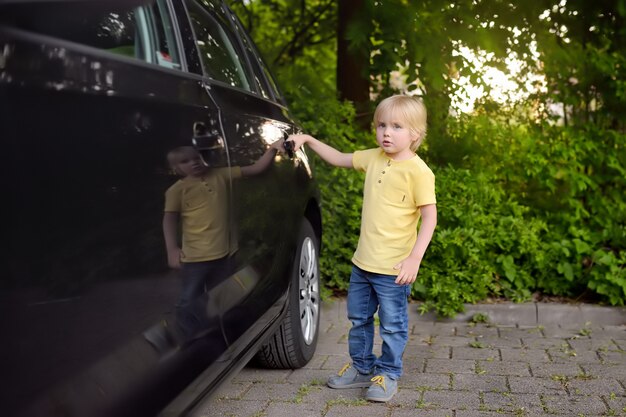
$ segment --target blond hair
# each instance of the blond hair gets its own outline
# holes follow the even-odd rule
[[[169,151],[166,158],[172,173],[181,176],[185,175],[178,169],[178,165],[184,156],[198,156],[200,155],[196,148],[192,146],[180,146]]]
[[[373,119],[374,125],[377,125],[380,119],[384,115],[393,115],[406,124],[411,133],[417,136],[417,140],[413,142],[410,147],[412,151],[416,151],[423,141],[426,135],[427,125],[427,114],[426,107],[420,99],[405,95],[393,95],[381,101],[376,108]]]

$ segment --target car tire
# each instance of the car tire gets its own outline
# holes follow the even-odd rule
[[[316,347],[319,329],[320,311],[319,243],[316,235],[309,221],[305,219],[302,223],[298,238],[298,246],[292,271],[287,312],[276,332],[262,346],[257,354],[257,362],[264,367],[279,369],[292,369],[304,367],[313,356]]]

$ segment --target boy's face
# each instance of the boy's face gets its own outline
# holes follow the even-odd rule
[[[185,152],[178,155],[176,162],[176,169],[182,176],[200,177],[206,172],[207,168],[203,162],[199,154],[192,152]]]
[[[410,159],[414,154],[410,147],[418,138],[417,134],[412,133],[408,126],[403,120],[392,113],[387,112],[380,115],[380,119],[376,121],[376,136],[378,144],[391,159],[398,160]]]

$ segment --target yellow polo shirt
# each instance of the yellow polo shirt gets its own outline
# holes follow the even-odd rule
[[[194,178],[188,177],[178,181],[165,192],[165,212],[175,212],[180,214],[182,233],[182,249],[183,255],[182,262],[199,262],[219,259],[231,253],[231,246],[237,242],[231,242],[231,223],[229,217],[229,205],[230,177],[235,178],[241,177],[241,170],[238,166],[233,168],[219,168],[211,169],[201,178]]]
[[[419,156],[403,161],[395,161],[386,156],[381,148],[358,151],[353,154],[353,168],[366,173],[365,177],[360,238],[352,260],[355,265],[364,270],[371,272],[390,275],[397,275],[399,271],[392,268],[408,256],[416,242],[418,221],[420,217],[419,206],[436,204],[434,174]]]

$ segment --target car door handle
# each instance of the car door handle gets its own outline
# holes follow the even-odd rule
[[[289,158],[293,158],[294,156],[294,152],[293,141],[288,140],[289,136],[289,134],[285,131],[283,131],[283,147],[285,150]]]
[[[204,123],[200,122],[195,122],[193,128],[194,134],[192,138],[192,143],[199,151],[214,150],[219,150],[225,148],[225,141],[219,133],[208,132]]]

